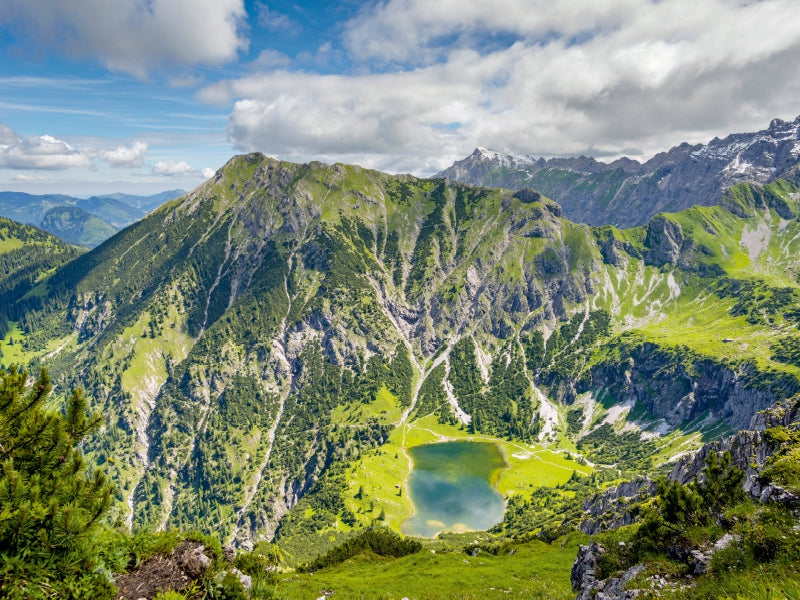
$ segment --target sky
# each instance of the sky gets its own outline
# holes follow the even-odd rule
[[[641,161],[682,142],[704,143],[716,136],[765,129],[773,118],[792,120],[800,114],[800,0],[379,0],[373,1],[203,0],[1,0],[0,5],[0,190],[87,195],[119,192],[142,194],[198,186],[235,154],[257,151],[286,160],[353,163],[394,173],[433,174],[482,146],[501,152],[549,157],[586,155],[606,161],[624,155]]]

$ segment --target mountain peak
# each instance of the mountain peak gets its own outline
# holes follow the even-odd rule
[[[467,158],[440,172],[436,176],[471,184],[516,189],[531,187],[560,203],[567,218],[593,225],[610,224],[625,227],[643,224],[660,211],[675,212],[697,204],[708,205],[715,204],[727,188],[739,183],[765,184],[780,176],[800,163],[800,115],[791,123],[775,117],[766,129],[758,132],[731,134],[721,139],[716,137],[705,144],[682,143],[665,152],[660,152],[644,163],[625,158],[609,164],[587,157],[536,159],[531,156],[504,155],[480,146]]]

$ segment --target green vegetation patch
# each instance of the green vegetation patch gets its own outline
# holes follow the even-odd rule
[[[569,577],[569,570],[583,536],[574,535],[551,545],[536,541],[506,547],[495,555],[483,551],[445,552],[423,548],[421,552],[391,561],[371,553],[363,553],[335,566],[309,574],[281,575],[275,589],[276,596],[290,600],[314,598],[328,592],[337,597],[355,600],[376,598],[420,600],[466,600],[491,598],[548,599],[554,600],[572,598]]]

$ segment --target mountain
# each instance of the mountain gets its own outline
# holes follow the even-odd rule
[[[118,193],[100,196],[96,196],[89,199],[90,201],[95,200],[102,200],[104,199],[117,201],[129,206],[138,209],[146,214],[166,202],[184,195],[187,191],[180,189],[175,189],[148,196],[143,196]]]
[[[64,195],[57,194],[39,195],[33,195],[20,192],[5,192],[0,192],[0,216],[22,223],[33,225],[38,225],[47,211],[57,206],[65,206],[75,203],[77,199]]]
[[[69,262],[85,251],[65,243],[61,240],[36,228],[19,224],[11,220],[0,217],[0,273],[4,274],[0,280],[0,339],[6,338],[9,331],[9,322],[15,322],[21,319],[23,314],[41,309],[44,281],[57,268]],[[0,362],[8,363],[3,357],[4,346],[0,346]]]
[[[84,445],[90,456],[117,483],[117,517],[133,527],[197,527],[243,546],[274,538],[295,564],[309,559],[359,529],[380,522],[398,530],[413,508],[404,487],[411,469],[407,449],[422,442],[469,437],[497,442],[509,467],[499,485],[508,495],[525,499],[539,485],[567,484],[571,474],[591,474],[598,483],[656,469],[699,444],[747,425],[754,413],[800,390],[798,261],[800,176],[795,169],[767,185],[739,184],[728,190],[717,205],[658,215],[644,226],[625,230],[576,224],[563,218],[561,206],[531,190],[512,191],[383,174],[353,166],[287,163],[254,154],[234,158],[208,182],[163,206],[48,276],[38,308],[14,305],[22,330],[14,337],[31,366],[47,365],[60,394],[79,385],[107,419],[107,426]]]
[[[114,233],[128,225],[142,218],[146,212],[115,198],[109,197],[95,197],[97,196],[86,199],[77,199],[73,205],[94,216],[97,215],[102,215],[103,220],[115,228]]]
[[[739,183],[765,184],[777,178],[800,162],[800,116],[791,123],[776,119],[771,122],[768,129],[754,133],[732,134],[723,139],[715,138],[707,144],[691,145],[685,142],[642,163],[625,157],[607,164],[588,157],[539,159],[532,156],[511,156],[479,148],[471,155],[435,175],[470,184],[513,189],[534,188],[560,203],[566,217],[575,221],[599,226],[609,224],[621,227],[643,225],[657,213],[679,211],[695,205],[714,205],[726,189]]]
[[[47,211],[44,215],[40,224],[43,229],[57,236],[67,242],[90,248],[96,246],[116,233],[117,228],[82,209],[77,206],[58,206]]]
[[[185,193],[183,190],[172,190],[149,196],[138,196],[122,194],[115,194],[104,196],[94,196],[87,199],[76,198],[64,195],[33,195],[17,192],[0,192],[0,214],[15,221],[39,226],[57,236],[66,235],[65,240],[89,247],[94,247],[121,229],[140,219],[153,209],[160,205]],[[55,208],[61,209],[60,212],[50,213]],[[69,225],[63,219],[68,217]]]

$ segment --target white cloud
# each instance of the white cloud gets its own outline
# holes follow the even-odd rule
[[[110,166],[120,168],[126,167],[129,168],[138,168],[143,166],[148,148],[148,144],[140,141],[136,141],[130,146],[120,146],[113,150],[104,152],[103,157]]]
[[[205,179],[209,179],[215,176],[216,172],[214,169],[206,167],[206,168],[202,169],[201,173],[203,178]]]
[[[488,35],[507,34],[530,38],[537,43],[558,36],[571,37],[589,31],[618,26],[633,11],[646,9],[646,0],[560,0],[504,0],[501,8],[494,0],[440,0],[434,3],[423,0],[391,0],[369,6],[347,24],[345,42],[355,59],[426,63],[455,46],[466,47],[475,45]]]
[[[200,64],[218,65],[234,59],[239,51],[247,49],[248,41],[241,30],[246,14],[243,0],[118,0],[111,2],[100,0],[4,0],[0,5],[0,22],[6,27],[12,26],[26,34],[36,49],[45,43],[74,57],[92,57],[110,69],[141,76],[162,66],[188,66]]]
[[[256,2],[255,7],[256,7],[258,24],[269,32],[280,32],[285,35],[297,35],[302,29],[301,25],[281,12],[271,9],[265,4],[261,2]]]
[[[800,59],[800,16],[795,0],[769,0],[746,4],[731,0],[673,0],[655,3],[649,0],[509,1],[498,11],[494,2],[388,0],[360,13],[346,28],[346,45],[354,56],[399,65],[392,70],[336,76],[278,70],[214,84],[201,91],[201,99],[218,103],[235,101],[228,128],[230,139],[239,150],[257,150],[291,159],[345,159],[380,168],[430,173],[482,145],[509,152],[549,155],[588,153],[597,156],[614,156],[636,149],[646,156],[684,140],[696,142],[734,131],[763,129],[773,117],[794,118],[800,111],[800,79],[795,76]]]
[[[27,183],[32,182],[40,182],[47,181],[47,179],[43,177],[37,176],[32,176],[21,174],[16,174],[12,179],[16,181],[25,182]]]
[[[9,146],[17,143],[20,141],[18,136],[11,128],[4,124],[5,123],[0,122],[0,147],[5,146]]]
[[[59,170],[74,167],[93,167],[93,162],[88,153],[78,150],[62,140],[58,140],[48,135],[38,137],[32,136],[21,140],[13,131],[6,127],[2,138],[13,143],[0,143],[0,168],[15,169],[26,169]]]
[[[156,174],[172,176],[177,175],[183,175],[192,171],[191,166],[184,161],[159,161],[152,167],[152,172]]]

